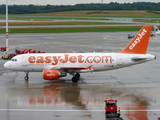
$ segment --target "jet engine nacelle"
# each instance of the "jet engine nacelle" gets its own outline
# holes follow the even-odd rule
[[[43,78],[46,80],[54,80],[59,78],[60,77],[65,77],[67,74],[66,73],[59,70],[43,70]]]

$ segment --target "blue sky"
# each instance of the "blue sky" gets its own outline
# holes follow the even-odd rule
[[[11,5],[15,4],[20,5],[26,5],[30,4],[39,5],[45,5],[49,4],[54,5],[72,5],[82,3],[101,3],[102,1],[102,0],[8,0],[8,4]],[[122,3],[126,2],[126,3],[141,2],[160,2],[160,0],[114,0],[116,1],[112,0],[103,0],[103,2],[103,3],[107,3],[114,2]],[[6,4],[6,0],[1,0],[0,4]]]

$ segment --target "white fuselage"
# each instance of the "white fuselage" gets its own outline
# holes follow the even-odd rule
[[[12,70],[17,71],[36,72],[41,72],[46,69],[56,69],[58,70],[63,69],[67,69],[65,68],[72,70],[68,72],[70,72],[73,70],[77,72],[81,72],[98,71],[104,71],[109,70],[116,69],[137,64],[145,62],[151,60],[155,59],[155,57],[154,55],[146,54],[130,54],[112,53],[42,53],[38,54],[26,54],[15,56],[12,60],[5,63],[4,66],[4,67],[9,69]],[[82,68],[88,68],[86,67],[91,66],[93,67],[89,70],[82,70]]]

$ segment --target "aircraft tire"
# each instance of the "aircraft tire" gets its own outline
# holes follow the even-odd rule
[[[27,76],[23,78],[26,80],[28,80],[30,78]]]
[[[78,78],[79,79],[80,78],[80,74],[78,73],[76,73],[74,77]]]
[[[73,83],[77,83],[78,79],[78,78],[74,76],[73,78],[72,76],[72,81]]]

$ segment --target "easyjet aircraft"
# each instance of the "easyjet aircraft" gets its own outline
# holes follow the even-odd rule
[[[156,34],[160,34],[160,31],[157,26],[154,26],[154,30]]]
[[[116,53],[40,53],[24,54],[13,57],[12,59],[4,64],[4,67],[11,70],[18,71],[24,71],[27,75],[23,78],[28,81],[29,77],[28,76],[29,72],[43,72],[43,78],[46,80],[54,80],[60,78],[58,77],[63,77],[67,76],[67,74],[73,75],[72,79],[73,83],[78,81],[80,77],[80,73],[93,72],[104,71],[116,69],[126,67],[137,64],[143,63],[151,60],[156,59],[156,56],[150,54],[146,54],[146,50],[147,50],[150,37],[151,29],[152,31],[152,26],[144,26],[125,48],[125,49],[120,52]]]

